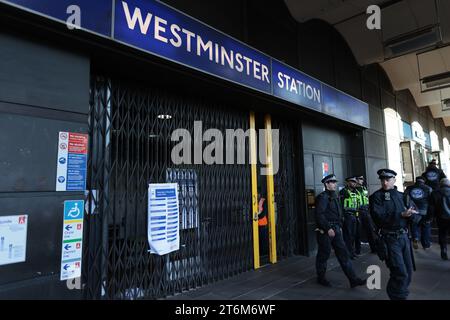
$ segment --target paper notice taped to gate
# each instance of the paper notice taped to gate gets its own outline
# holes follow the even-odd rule
[[[165,184],[149,184],[148,195],[148,240],[150,248],[150,253],[154,254],[163,255],[179,250],[180,241],[179,236],[179,229],[180,223],[178,189],[178,183],[167,183]]]

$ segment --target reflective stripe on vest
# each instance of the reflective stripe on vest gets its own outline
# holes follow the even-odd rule
[[[349,189],[346,189],[346,195],[344,199],[344,210],[351,209],[352,209],[356,210],[358,207],[358,194],[350,191]]]
[[[357,192],[359,196],[358,198],[359,200],[360,206],[368,205],[369,204],[368,191],[366,188],[362,187],[359,191],[357,188]]]

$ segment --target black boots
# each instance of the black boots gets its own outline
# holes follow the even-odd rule
[[[357,286],[360,286],[365,285],[367,280],[365,279],[355,278],[355,279],[350,281],[350,285],[352,289],[353,288]]]
[[[441,258],[444,260],[448,260],[447,251],[447,249],[445,248],[441,248]]]

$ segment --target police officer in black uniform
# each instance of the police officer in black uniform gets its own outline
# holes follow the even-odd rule
[[[431,244],[431,217],[428,213],[429,203],[431,195],[432,189],[425,184],[426,180],[423,176],[416,177],[416,182],[414,185],[407,187],[404,193],[405,198],[405,202],[408,207],[411,201],[418,207],[414,209],[419,212],[418,213],[419,216],[412,226],[413,245],[414,249],[418,249],[418,242],[420,238],[420,240],[423,248],[426,249],[430,248]]]
[[[440,181],[440,189],[436,190],[432,192],[429,210],[431,214],[435,215],[437,224],[439,232],[439,242],[441,249],[441,258],[444,260],[448,260],[447,249],[447,236],[450,235],[450,179],[445,178]]]
[[[352,288],[359,285],[364,285],[366,281],[356,276],[347,250],[342,237],[342,214],[338,196],[336,192],[337,184],[337,180],[335,174],[330,174],[321,180],[325,187],[325,191],[319,194],[316,199],[316,204],[315,217],[317,226],[316,233],[317,231],[318,250],[316,260],[316,268],[318,279],[318,283],[325,286],[330,287],[331,285],[325,276],[327,265],[327,261],[331,253],[332,246],[342,269],[349,280]]]
[[[433,191],[438,189],[439,187],[440,180],[446,177],[445,173],[440,169],[437,166],[436,160],[434,159],[430,161],[429,165],[426,170],[422,175],[422,176],[426,178],[426,184],[431,187]]]
[[[409,221],[416,212],[413,208],[406,208],[404,200],[403,194],[396,189],[395,185],[397,172],[389,169],[381,169],[376,172],[378,173],[382,188],[372,194],[369,199],[370,213],[374,222],[379,229],[386,251],[386,264],[390,271],[390,278],[387,285],[387,293],[390,299],[395,300],[402,300],[407,299],[409,292],[408,288],[411,281],[413,265],[412,256],[412,251],[407,229]]]

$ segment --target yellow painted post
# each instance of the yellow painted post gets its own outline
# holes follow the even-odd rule
[[[269,229],[269,258],[271,263],[277,263],[276,240],[275,208],[274,188],[273,169],[273,160],[272,137],[271,116],[268,114],[266,114],[265,119],[266,141],[266,160],[267,177],[266,175],[267,183],[267,189]]]
[[[259,238],[258,213],[257,183],[257,157],[255,116],[254,112],[250,112],[250,154],[251,172],[252,194],[252,213],[253,241],[254,263],[254,269],[260,268]]]

